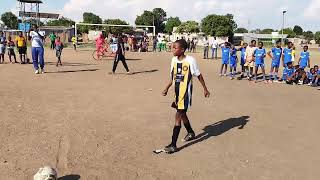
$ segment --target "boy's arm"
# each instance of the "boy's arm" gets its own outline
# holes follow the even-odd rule
[[[299,65],[300,65],[301,57],[299,57],[298,64]]]
[[[201,73],[198,77],[198,79],[203,87],[204,89],[204,95],[207,99],[210,95],[210,93],[207,88],[203,77]]]
[[[308,67],[309,69],[311,65],[310,62],[310,58],[309,56],[308,63]]]
[[[272,60],[273,58],[272,54],[271,56],[271,51],[268,51],[267,54]]]
[[[172,85],[173,82],[171,78],[168,84],[165,88],[162,93],[163,96],[166,96],[168,92],[168,91]]]

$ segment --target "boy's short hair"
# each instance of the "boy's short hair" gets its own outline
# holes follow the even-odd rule
[[[304,48],[308,48],[308,45],[305,45]]]
[[[182,49],[186,50],[188,45],[187,46],[187,42],[183,39],[178,39],[180,40],[176,40],[175,43],[179,44],[181,48],[184,48]]]
[[[264,45],[263,42],[260,42],[258,43]]]
[[[318,68],[319,66],[318,65],[314,65],[314,68]]]
[[[243,45],[247,45],[249,44],[245,42],[244,44],[243,42]]]
[[[292,62],[289,62],[288,61],[287,66],[292,65]]]
[[[289,44],[293,44],[290,40],[288,43],[289,46]]]
[[[275,44],[278,44],[282,42],[279,40],[275,42],[277,43]]]
[[[256,40],[252,40],[251,43],[252,45],[253,43],[254,42],[258,42]]]

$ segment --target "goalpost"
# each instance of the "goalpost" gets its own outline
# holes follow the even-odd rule
[[[123,25],[107,24],[99,24],[83,23],[75,23],[75,31],[76,43],[78,43],[78,37],[77,28],[79,25],[90,26],[98,26],[113,27],[127,27],[142,28],[153,28],[153,33],[154,37],[156,35],[155,30],[155,26],[138,25],[133,26],[131,25]]]

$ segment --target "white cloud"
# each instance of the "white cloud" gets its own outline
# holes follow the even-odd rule
[[[318,19],[318,15],[320,10],[320,0],[311,0],[311,1],[307,7],[304,11],[304,17],[305,17],[313,19]]]
[[[227,1],[215,0],[68,0],[68,1],[60,12],[64,16],[71,18],[77,21],[82,21],[82,16],[83,12],[92,12],[104,19],[113,18],[118,18],[123,19],[133,25],[136,17],[136,16],[141,14],[144,10],[151,10],[157,7],[163,8],[167,12],[167,16],[178,16],[182,21],[191,20],[201,21],[200,20],[209,14],[234,14],[238,27],[248,27],[248,22],[250,19],[250,28],[270,28],[278,29],[281,25],[282,19],[281,17],[283,8],[287,8],[288,12],[287,26],[291,26],[296,24],[307,25],[303,19],[304,15],[311,17],[315,17],[320,9],[320,0],[307,0],[303,1],[299,0],[268,0],[268,3],[261,3],[261,1],[253,0],[231,0]]]

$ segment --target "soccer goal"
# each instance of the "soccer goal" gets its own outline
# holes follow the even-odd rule
[[[92,39],[96,38],[97,35],[98,37],[98,32],[102,32],[106,30],[108,27],[111,28],[126,28],[124,27],[136,29],[137,28],[143,28],[147,30],[149,30],[149,28],[152,28],[153,36],[155,36],[155,26],[137,25],[134,26],[130,25],[125,25],[107,24],[100,24],[82,23],[75,23],[75,36],[78,44],[79,42],[79,38],[78,34],[79,28],[84,27],[86,27],[88,31],[89,30],[90,30],[88,34],[88,41],[92,40]]]

